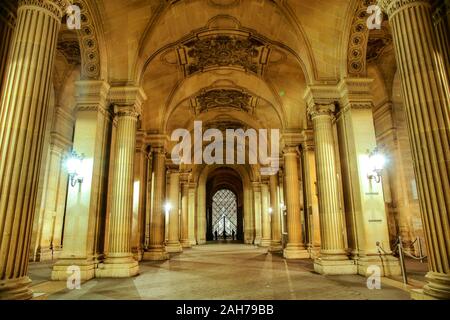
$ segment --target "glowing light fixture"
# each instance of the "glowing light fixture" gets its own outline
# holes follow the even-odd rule
[[[269,214],[272,214],[273,213],[273,209],[270,207],[268,210]]]
[[[378,148],[375,148],[373,152],[369,153],[368,164],[370,172],[368,175],[368,179],[371,180],[375,180],[376,184],[381,182],[382,172],[385,166],[386,162],[386,158],[383,154],[378,151]]]
[[[82,184],[83,182],[83,176],[81,175],[83,164],[84,156],[83,154],[79,155],[74,151],[72,151],[70,155],[68,157],[66,161],[66,165],[67,171],[69,175],[71,187],[75,187],[77,183]]]
[[[170,212],[170,211],[172,208],[171,204],[168,202],[167,201],[164,205],[164,209],[167,216],[169,214]]]

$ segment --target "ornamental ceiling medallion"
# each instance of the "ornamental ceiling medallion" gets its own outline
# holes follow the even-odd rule
[[[267,62],[270,50],[260,41],[250,36],[224,35],[215,35],[204,38],[199,38],[186,42],[179,50],[180,64],[183,66],[186,76],[201,72],[211,68],[230,67],[242,68],[247,72],[253,73],[257,75],[262,75],[264,67]]]

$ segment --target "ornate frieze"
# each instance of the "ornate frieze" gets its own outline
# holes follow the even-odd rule
[[[197,113],[205,112],[211,109],[223,107],[233,108],[247,112],[251,111],[250,104],[252,96],[244,91],[229,89],[214,89],[203,93],[197,97],[198,107]]]
[[[378,0],[378,5],[391,17],[397,13],[397,11],[398,11],[410,5],[423,5],[430,6],[430,0]]]

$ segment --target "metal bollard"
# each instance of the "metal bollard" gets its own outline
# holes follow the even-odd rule
[[[404,284],[408,284],[407,276],[403,250],[402,241],[401,237],[399,236],[398,246],[400,263],[402,275],[403,281]]]

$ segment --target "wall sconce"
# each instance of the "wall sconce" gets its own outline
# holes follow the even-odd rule
[[[74,151],[73,150],[67,159],[66,164],[66,165],[70,180],[71,187],[75,187],[77,183],[82,184],[83,182],[83,178],[81,174],[84,157],[84,155],[83,154],[79,155]]]
[[[271,215],[273,213],[273,209],[270,207],[268,210],[269,214]]]
[[[382,172],[384,168],[386,161],[386,160],[385,156],[378,151],[378,148],[375,148],[374,151],[370,152],[369,153],[368,163],[370,172],[368,175],[368,179],[371,180],[375,180],[376,184],[381,182]]]

